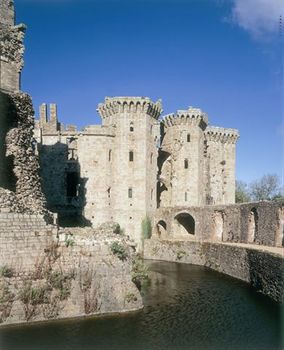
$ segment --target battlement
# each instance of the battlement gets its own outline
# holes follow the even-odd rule
[[[165,127],[169,127],[177,125],[184,125],[186,124],[191,125],[195,125],[199,126],[204,130],[206,127],[208,123],[208,118],[206,113],[202,112],[202,110],[198,108],[189,107],[189,109],[187,110],[178,110],[176,114],[170,114],[163,117],[162,123],[163,123]]]
[[[235,144],[239,138],[239,133],[237,129],[236,129],[217,127],[215,127],[211,126],[207,128],[205,132],[205,136],[208,141],[226,143],[230,143]]]
[[[102,119],[105,119],[120,113],[143,113],[147,114],[153,118],[158,120],[162,112],[162,107],[161,100],[159,100],[154,104],[149,98],[145,97],[106,97],[105,102],[98,105],[98,111]]]

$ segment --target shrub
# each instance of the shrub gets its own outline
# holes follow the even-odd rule
[[[150,218],[147,215],[142,221],[141,226],[142,234],[142,238],[145,239],[150,239],[152,234],[152,227]]]
[[[0,277],[5,277],[9,278],[13,277],[14,273],[13,269],[10,268],[5,265],[1,267],[0,268]]]
[[[144,263],[140,256],[138,256],[133,260],[132,273],[132,280],[136,285],[139,290],[141,289],[143,285],[147,284],[149,282],[148,269],[148,268]]]
[[[117,255],[120,260],[126,260],[128,256],[126,251],[125,247],[118,242],[116,241],[111,244],[111,250],[114,255]]]
[[[126,293],[125,300],[127,303],[133,302],[136,302],[137,300],[137,296],[136,298],[135,294],[131,293],[128,293],[127,295]]]
[[[67,248],[69,247],[73,247],[75,243],[75,241],[71,238],[70,237],[65,240],[65,244]]]
[[[186,252],[182,250],[181,250],[177,252],[176,260],[177,258],[177,260],[181,260],[186,254]]]

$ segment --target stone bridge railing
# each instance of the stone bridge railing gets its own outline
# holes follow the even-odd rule
[[[159,237],[163,239],[175,239],[199,241],[249,243],[270,246],[284,246],[284,200],[278,201],[264,201],[252,203],[213,206],[162,208],[158,209],[154,218],[153,237]]]

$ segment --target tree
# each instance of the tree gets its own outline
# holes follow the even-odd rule
[[[237,179],[236,184],[236,190],[235,197],[236,203],[239,203],[248,202],[251,200],[249,192],[248,185],[243,181],[238,181]]]
[[[277,198],[278,199],[282,197],[279,177],[277,175],[271,174],[267,174],[262,177],[258,180],[255,181],[250,184],[250,193],[252,200],[256,201],[265,200],[272,200]]]

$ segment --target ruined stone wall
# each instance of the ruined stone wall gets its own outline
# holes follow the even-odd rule
[[[1,180],[0,186],[15,192],[16,198],[18,202],[18,207],[28,213],[47,213],[45,209],[45,200],[41,190],[41,185],[39,175],[39,163],[32,144],[34,123],[32,102],[30,97],[24,93],[8,94],[0,93],[0,100],[6,102],[0,107],[1,115],[1,124],[5,126],[1,133],[1,146],[3,147],[1,156],[4,166],[1,170],[0,178]],[[13,183],[7,183],[7,172],[13,175]],[[2,207],[6,206],[2,197]],[[9,208],[8,202],[6,207]]]
[[[47,225],[43,217],[39,215],[27,215],[0,213],[0,324],[4,325],[14,323],[30,322],[117,312],[136,310],[142,307],[142,300],[138,289],[132,281],[132,272],[134,261],[136,257],[133,247],[133,243],[119,233],[115,224],[104,225],[99,230],[85,229],[63,230],[58,233],[55,226]],[[116,250],[111,248],[114,243],[120,248],[123,256],[118,255]]]
[[[36,214],[27,214],[9,213],[1,212],[0,208],[0,267],[7,266],[12,269],[17,270],[23,273],[26,271],[33,271],[37,260],[47,246],[52,242],[54,232],[56,236],[56,227],[47,224],[45,219],[42,215]]]
[[[234,205],[218,206],[192,207],[160,208],[155,215],[155,227],[154,234],[161,235],[159,222],[164,221],[167,229],[162,232],[162,238],[178,238],[188,240],[206,241],[207,240],[214,241],[250,243],[254,243],[259,245],[276,246],[284,246],[283,234],[284,229],[283,222],[283,209],[284,205],[283,201],[277,201],[273,202],[263,201],[263,202],[239,204]],[[195,225],[195,234],[193,235],[188,233],[177,219],[180,214],[193,218]]]
[[[23,42],[25,30],[25,26],[21,24],[21,25],[14,26],[15,19],[14,16],[14,5],[13,1],[7,0],[2,0],[0,4],[0,90],[8,92],[17,92],[20,88],[20,74],[23,67],[23,55],[24,49]]]
[[[5,25],[13,26],[15,22],[14,3],[14,1],[10,0],[1,0],[0,5],[0,18],[1,18],[0,22]]]
[[[250,248],[223,244],[204,242],[198,242],[164,241],[151,239],[144,242],[144,258],[149,259],[186,263],[204,266],[239,279],[249,283],[260,292],[270,297],[277,302],[283,302],[284,281],[283,276],[283,256]]]

